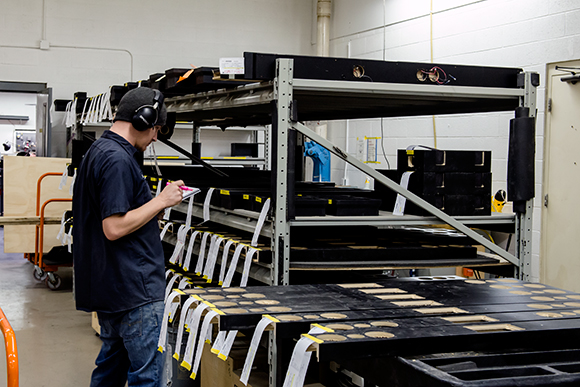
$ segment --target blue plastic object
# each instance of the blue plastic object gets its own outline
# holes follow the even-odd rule
[[[310,157],[313,161],[314,165],[313,172],[313,181],[318,182],[329,182],[330,180],[331,165],[330,152],[326,149],[315,142],[311,141],[305,143],[305,156]]]

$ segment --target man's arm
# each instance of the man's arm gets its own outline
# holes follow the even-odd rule
[[[183,195],[183,191],[179,188],[185,184],[180,180],[166,186],[159,195],[143,205],[122,215],[118,214],[113,215],[106,218],[102,221],[102,225],[105,236],[112,241],[116,240],[137,230],[154,218],[161,211],[168,207],[173,206],[181,202]]]

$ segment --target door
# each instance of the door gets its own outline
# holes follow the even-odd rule
[[[580,292],[580,249],[577,243],[580,238],[580,83],[562,82],[561,77],[571,75],[571,73],[556,69],[556,65],[577,68],[576,73],[580,74],[580,60],[549,65],[547,73],[547,95],[546,124],[544,148],[545,157],[544,162],[542,221],[541,231],[540,278],[541,282],[572,291]]]

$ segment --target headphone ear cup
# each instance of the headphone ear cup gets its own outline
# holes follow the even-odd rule
[[[139,131],[144,131],[150,128],[152,128],[157,120],[157,111],[153,107],[149,106],[145,106],[137,110],[132,119],[132,124],[135,129]]]

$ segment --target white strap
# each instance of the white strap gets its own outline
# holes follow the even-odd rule
[[[228,332],[226,331],[220,331],[217,336],[213,346],[211,350],[211,352],[217,355],[219,354],[222,347],[225,342],[226,336]]]
[[[181,277],[181,274],[179,273],[175,273],[175,274],[170,280],[167,286],[166,285],[165,295],[166,299],[168,297],[170,293],[173,288],[173,286],[177,279]]]
[[[223,285],[223,282],[226,270],[227,264],[227,260],[229,253],[229,252],[231,245],[236,241],[232,240],[228,240],[223,250],[222,258],[220,266],[220,270],[218,282],[219,281],[219,286]]]
[[[228,357],[238,332],[237,330],[231,330],[233,331],[229,331],[227,335],[223,345],[218,356],[221,359],[225,361]]]
[[[290,363],[284,382],[283,387],[303,387],[305,376],[311,356],[312,352],[307,352],[308,347],[315,342],[307,337],[301,337],[298,341],[293,351]],[[317,327],[310,329],[309,334],[321,333],[325,331]]]
[[[204,202],[203,213],[204,222],[206,222],[210,220],[210,204],[212,195],[215,189],[216,188],[210,188],[208,191]]]
[[[65,127],[69,127],[72,126],[72,123],[70,123],[70,112],[73,101],[72,100],[68,102],[66,106],[62,123]]]
[[[61,226],[56,238],[57,240],[61,241],[61,245],[63,245],[65,244],[64,233],[65,235],[66,213],[68,211],[65,211],[62,216],[61,221]]]
[[[393,215],[401,216],[404,215],[404,211],[406,202],[406,198],[403,196],[399,194],[397,194],[397,196],[395,204],[393,211]],[[410,177],[413,173],[412,171],[408,171],[403,173],[400,184],[403,188],[407,189],[409,182]]]
[[[71,224],[71,226],[68,233],[67,234],[67,251],[70,253],[72,253],[72,235],[73,227]]]
[[[87,120],[88,113],[87,109],[90,108],[90,101],[92,101],[88,98],[86,98],[83,107],[82,114],[81,112],[80,122],[83,124],[85,124]]]
[[[180,281],[178,285],[178,289],[182,290],[186,288],[189,285],[191,285],[190,278],[184,276]]]
[[[192,305],[199,301],[194,298],[190,296],[185,302],[182,308],[182,311],[180,321],[178,325],[178,332],[175,345],[175,349],[173,357],[177,360],[179,360],[182,341],[185,324],[188,318],[193,311],[190,309]]]
[[[195,358],[192,371],[191,378],[195,380],[196,376],[200,363],[203,351],[204,346],[209,335],[208,332],[211,332],[211,320],[219,313],[213,310],[206,314],[200,330],[200,336],[198,342]]]
[[[222,243],[225,239],[222,237],[218,237],[215,244],[214,249],[211,254],[208,258],[203,274],[205,279],[206,278],[208,283],[212,282],[214,270],[218,255],[220,251],[220,247]]]
[[[159,196],[160,193],[162,189],[162,180],[163,180],[162,178],[158,178],[157,183],[156,193],[155,195],[156,197]]]
[[[172,269],[167,269],[169,270],[166,270],[165,275],[165,279],[166,281],[171,273],[175,273],[176,272]]]
[[[183,269],[186,271],[190,271],[189,270],[191,259],[193,249],[197,235],[201,232],[197,231],[196,231],[190,236],[188,248],[186,253],[183,265]]]
[[[61,178],[58,189],[61,190],[63,189],[66,184],[68,175],[68,166],[66,166]]]
[[[180,365],[188,370],[191,370],[191,366],[193,357],[193,350],[195,346],[199,324],[201,317],[203,311],[209,307],[206,303],[200,303],[196,308],[192,316],[191,322],[188,327],[189,331],[189,335],[184,356],[184,359]]]
[[[239,257],[243,248],[246,246],[242,244],[238,244],[235,251],[231,261],[229,265],[228,271],[225,279],[223,283],[222,287],[226,288],[231,286],[231,282],[233,278],[234,274],[236,270]]]
[[[256,225],[251,243],[251,246],[257,247],[257,242],[266,217],[268,213],[270,206],[270,198],[268,198],[264,204],[263,206]]]
[[[203,236],[201,240],[197,263],[196,265],[195,272],[198,276],[201,275],[203,268],[206,250],[207,243],[207,239],[211,234],[208,232],[203,232]]]
[[[246,287],[249,275],[252,259],[253,255],[258,251],[254,248],[250,247],[248,252],[247,250],[243,269],[240,287]]]
[[[240,381],[245,385],[247,385],[253,363],[254,361],[255,355],[266,327],[274,322],[271,318],[266,317],[262,317],[261,321],[257,325],[251,340],[250,346],[247,354],[240,378]]]
[[[185,245],[185,241],[187,232],[188,232],[189,228],[184,225],[181,225],[178,230],[177,237],[177,242],[173,251],[172,255],[169,260],[170,263],[175,264],[180,256],[182,255],[183,249]]]
[[[76,179],[77,173],[77,168],[74,168],[72,179],[69,190],[69,195],[73,195],[73,192]]]
[[[172,302],[176,297],[178,300],[181,292],[173,291],[166,300],[164,310],[163,317],[160,334],[158,342],[158,350],[163,353],[165,349],[169,316]]]
[[[186,223],[185,223],[188,229],[191,225],[191,221],[193,205],[194,201],[194,196],[196,195],[192,195],[189,199],[187,212],[186,219]]]
[[[168,222],[167,222],[162,230],[160,234],[160,240],[164,240],[163,239],[167,231],[172,225],[172,223]]]

